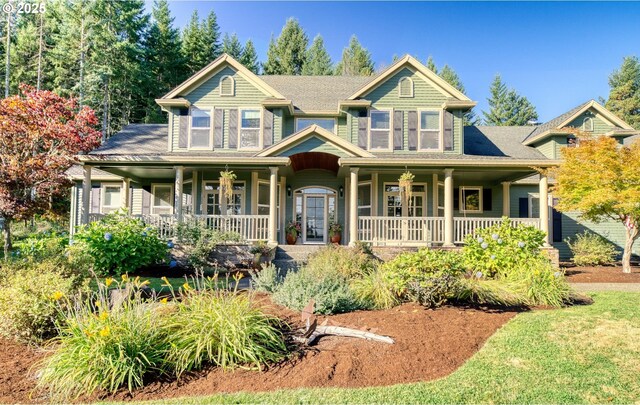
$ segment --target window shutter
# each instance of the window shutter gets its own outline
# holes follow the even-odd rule
[[[265,148],[271,146],[273,142],[273,113],[265,108],[263,111],[263,145]]]
[[[152,196],[150,190],[150,186],[143,186],[142,189],[142,209],[141,211],[143,215],[147,215],[151,214],[151,198]]]
[[[528,204],[529,200],[527,197],[522,197],[520,198],[519,199],[519,218],[527,218],[529,214],[529,208]]]
[[[231,109],[227,111],[229,118],[229,141],[228,139],[229,148],[237,148],[238,144],[238,109]]]
[[[364,110],[359,112],[358,123],[358,146],[363,149],[367,149],[368,125],[368,110]]]
[[[460,204],[459,197],[460,195],[459,188],[454,188],[453,197],[453,209],[455,210],[459,210]]]
[[[492,209],[492,189],[488,188],[484,188],[486,189],[483,189],[483,197],[482,195],[483,201],[483,211],[491,211]]]
[[[454,125],[454,117],[452,113],[445,110],[444,113],[443,140],[444,138],[444,151],[454,151],[454,133],[453,129]]]
[[[553,242],[562,242],[562,214],[558,211],[552,207],[552,226]]]
[[[93,186],[91,192],[91,208],[90,213],[100,213],[101,201],[101,186]]]
[[[188,134],[189,126],[189,110],[186,108],[181,108],[178,115],[179,119],[178,138],[178,148],[188,148],[188,140],[189,132]]]
[[[214,111],[214,123],[213,121],[214,129],[214,148],[223,148],[223,130],[224,110],[216,108]]]
[[[418,115],[417,111],[408,111],[408,144],[409,150],[417,150],[418,136],[417,138]]]
[[[394,145],[393,150],[401,150],[404,148],[403,129],[404,111],[394,111],[393,124],[394,129],[393,135]]]

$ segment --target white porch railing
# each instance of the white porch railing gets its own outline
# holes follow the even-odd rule
[[[442,243],[444,240],[444,218],[428,217],[398,217],[371,216],[367,217],[359,217],[358,222],[358,240],[370,243],[374,245],[400,245],[407,246],[428,245],[434,243]]]
[[[486,228],[501,223],[503,219],[501,218],[466,218],[454,217],[454,243],[463,243],[466,236],[475,234],[476,230]],[[528,226],[533,226],[539,229],[540,227],[540,220],[537,218],[510,218],[511,225],[516,228],[520,223]]]

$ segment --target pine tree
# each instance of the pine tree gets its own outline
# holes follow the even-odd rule
[[[202,30],[204,37],[205,46],[207,51],[207,64],[220,56],[221,52],[220,36],[221,36],[216,14],[212,9],[204,21],[202,26]]]
[[[190,76],[205,66],[209,60],[209,53],[206,48],[204,34],[202,31],[197,10],[194,10],[190,20],[186,27],[184,27],[182,34],[182,46],[181,50],[186,66],[186,76]]]
[[[336,75],[359,76],[368,76],[374,74],[374,66],[370,52],[363,47],[362,46],[355,35],[353,35],[350,40],[349,46],[345,48],[342,55],[342,59],[338,64],[336,68]]]
[[[496,75],[489,90],[491,95],[488,100],[490,111],[483,111],[485,125],[506,126],[514,126],[525,125],[531,120],[537,119],[538,117],[535,107],[529,101],[526,97],[520,95],[513,89],[509,89],[502,80],[500,75]]]
[[[441,71],[437,74],[448,83],[464,94],[466,91],[464,86],[461,80],[458,75],[449,65],[445,64],[440,70]],[[480,120],[472,109],[466,112],[465,112],[463,117],[464,125],[478,125],[480,122]]]
[[[640,62],[636,56],[630,56],[624,58],[620,69],[615,71],[610,75],[609,80],[610,91],[608,100],[606,102],[605,107],[636,129],[640,129]]]
[[[305,63],[308,41],[308,37],[296,19],[289,18],[276,41],[271,40],[267,56],[267,61],[264,65],[265,74],[275,74],[298,75],[302,74],[302,70]]]
[[[222,44],[222,52],[227,54],[237,60],[240,60],[241,56],[243,53],[243,47],[236,34],[235,33],[231,36],[225,34]]]
[[[240,57],[240,62],[251,71],[256,74],[259,74],[260,64],[258,61],[258,57],[255,48],[251,39],[249,39],[245,44],[244,48]]]
[[[267,61],[261,65],[265,75],[279,75],[283,73],[283,70],[281,65],[277,47],[273,34],[270,39],[269,45],[267,53]]]
[[[325,48],[323,39],[321,35],[317,35],[314,39],[306,54],[306,61],[303,67],[302,74],[307,75],[329,75],[333,74],[333,68],[330,56]]]
[[[430,70],[437,74],[438,72],[437,66],[436,65],[434,61],[432,56],[429,56],[426,62],[426,67]]]

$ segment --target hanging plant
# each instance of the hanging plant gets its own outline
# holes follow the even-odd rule
[[[222,189],[222,193],[227,199],[228,203],[232,203],[233,193],[233,186],[235,179],[236,181],[237,175],[232,171],[226,170],[220,172],[220,176],[219,180],[221,189]]]
[[[399,189],[401,198],[403,202],[408,204],[412,200],[413,182],[416,176],[409,171],[406,171],[400,176],[399,181]]]

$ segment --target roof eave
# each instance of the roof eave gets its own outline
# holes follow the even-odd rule
[[[442,108],[445,109],[470,109],[476,106],[477,102],[473,101],[459,100],[447,100],[442,104]]]
[[[442,159],[406,159],[399,161],[396,159],[386,159],[378,157],[374,158],[350,158],[340,158],[338,163],[342,166],[382,166],[386,167],[395,166],[399,167],[410,166],[420,166],[425,167],[429,166],[446,167],[512,167],[525,168],[539,167],[543,168],[558,166],[562,160],[542,159],[532,159],[494,160],[472,159],[464,160]]]
[[[245,156],[241,157],[233,156],[166,156],[159,155],[157,156],[125,155],[108,155],[79,155],[78,160],[84,165],[90,165],[93,163],[99,164],[128,163],[132,165],[154,163],[179,164],[227,164],[231,165],[240,164],[252,164],[259,163],[267,165],[289,165],[290,161],[288,157],[273,157],[257,158],[254,156]]]

